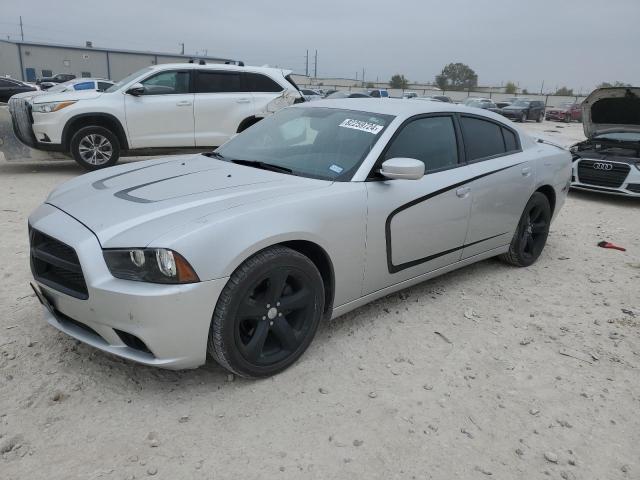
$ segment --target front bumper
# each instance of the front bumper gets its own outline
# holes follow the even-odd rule
[[[547,111],[545,115],[545,119],[548,120],[562,121],[566,120],[567,114],[566,112],[551,112]]]
[[[581,190],[598,192],[621,196],[634,197],[640,197],[640,171],[634,165],[629,165],[629,171],[613,186],[605,176],[608,170],[600,171],[602,178],[591,175],[581,178],[579,165],[582,160],[591,163],[595,162],[601,164],[626,165],[619,162],[612,162],[596,159],[581,158],[575,161],[572,168],[572,175],[571,188]]]
[[[147,365],[175,369],[195,368],[205,363],[210,322],[219,295],[227,282],[227,278],[182,285],[162,285],[116,279],[110,273],[104,261],[100,244],[93,233],[70,216],[46,203],[33,212],[29,220],[30,226],[74,248],[77,254],[87,286],[88,298],[84,300],[70,296],[36,280],[40,289],[53,307],[53,313],[43,307],[46,319],[52,326],[81,341],[106,352]]]

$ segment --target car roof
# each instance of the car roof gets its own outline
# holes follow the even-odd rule
[[[349,99],[325,99],[320,102],[313,102],[297,104],[294,108],[304,107],[315,108],[330,108],[360,111],[378,114],[391,115],[404,118],[422,114],[433,113],[466,113],[477,115],[485,116],[493,120],[497,120],[504,124],[507,124],[502,116],[497,114],[457,104],[441,102],[419,102],[409,99],[399,99],[391,98],[382,100],[377,98],[353,98]]]
[[[195,61],[192,63],[170,63],[151,66],[153,71],[161,71],[171,69],[196,69],[219,70],[245,72],[272,74],[277,73],[286,76],[292,72],[284,69],[269,67],[241,66],[229,64],[213,63],[206,63],[202,65]]]

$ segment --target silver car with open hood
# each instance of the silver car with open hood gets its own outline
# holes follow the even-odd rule
[[[615,87],[598,89],[591,93],[583,103],[583,126],[587,140],[572,146],[573,160],[572,188],[640,198],[640,88]]]

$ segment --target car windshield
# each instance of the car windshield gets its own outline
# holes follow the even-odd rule
[[[602,134],[594,136],[594,139],[609,140],[628,142],[640,142],[640,133],[636,132],[610,132]]]
[[[516,100],[510,105],[515,106],[528,107],[530,103],[529,101],[521,100]]]
[[[126,77],[112,85],[112,86],[105,90],[106,93],[111,93],[116,91],[136,78],[149,71],[153,68],[151,67],[146,67],[126,76]]]
[[[256,166],[274,166],[284,169],[290,169],[292,174],[312,178],[328,180],[348,181],[375,144],[384,130],[395,117],[391,116],[343,109],[299,107],[285,109],[261,121],[217,149],[215,154],[224,160],[241,163],[256,162]]]

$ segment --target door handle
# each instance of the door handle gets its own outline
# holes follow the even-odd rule
[[[530,176],[531,174],[531,169],[529,167],[526,167],[522,168],[522,175],[526,177]]]
[[[469,193],[471,189],[469,188],[471,187],[461,187],[456,190],[456,195],[461,198],[465,198]]]
[[[192,104],[192,102],[190,101],[181,101],[176,103],[177,106],[191,106]]]
[[[244,103],[242,104],[250,103],[251,101],[251,100],[246,98],[242,98],[237,100],[236,99],[236,103]]]

